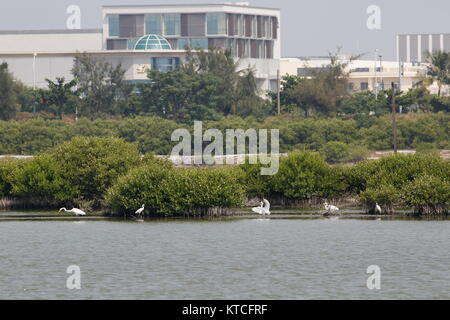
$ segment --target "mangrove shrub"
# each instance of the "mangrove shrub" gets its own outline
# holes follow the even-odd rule
[[[76,137],[70,141],[56,147],[51,154],[61,169],[62,179],[75,188],[77,197],[88,200],[99,200],[103,198],[105,192],[115,181],[120,175],[124,174],[130,169],[140,164],[140,155],[135,145],[116,138],[90,137]]]
[[[193,214],[207,214],[209,208],[227,208],[241,206],[244,196],[244,188],[239,182],[239,174],[236,168],[217,169],[205,168],[170,168],[153,163],[141,166],[132,170],[126,175],[118,179],[108,192],[106,202],[114,213],[132,213],[144,203],[146,207],[146,211],[154,215],[160,215],[167,216]]]

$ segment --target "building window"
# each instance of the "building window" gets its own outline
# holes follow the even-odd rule
[[[209,38],[208,41],[208,48],[228,48],[227,43],[227,39],[225,38]]]
[[[264,17],[264,24],[263,33],[264,31],[263,37],[269,38],[270,37],[269,34],[270,34],[269,31],[269,27],[270,25],[269,20],[270,22],[269,17]]]
[[[256,16],[252,16],[252,32],[251,37],[253,38],[257,38],[257,20]]]
[[[266,54],[265,54],[267,59],[273,59],[273,45],[274,47],[273,41],[265,41],[266,47]]]
[[[263,59],[265,58],[264,41],[260,40],[257,40],[257,52],[258,58]]]
[[[225,13],[208,13],[207,16],[207,34],[210,35],[223,35],[227,34],[227,18]]]
[[[125,39],[108,39],[107,42],[107,50],[126,50],[127,48],[127,40]]]
[[[272,37],[273,39],[277,39],[278,37],[277,32],[278,34],[278,19],[276,17],[272,17]]]
[[[233,57],[237,57],[236,43],[236,39],[234,38],[231,38],[227,39],[227,48],[229,48],[233,56]]]
[[[177,42],[177,48],[180,50],[184,50],[188,48],[196,50],[207,50],[208,48],[208,39],[206,38],[179,38]]]
[[[355,73],[364,72],[368,72],[371,70],[368,68],[363,67],[361,68],[356,68],[351,71],[353,72],[357,72]]]
[[[178,36],[180,35],[181,23],[181,18],[180,14],[165,14],[164,17],[164,35],[167,36]]]
[[[139,37],[143,36],[145,31],[144,28],[145,23],[144,22],[144,15],[119,15],[119,36],[126,38],[132,38]]]
[[[119,35],[119,16],[117,15],[110,15],[109,14],[108,19],[109,37],[118,37]]]
[[[162,18],[160,14],[149,14],[145,15],[145,26],[146,34],[153,34],[162,35]]]
[[[258,38],[262,38],[263,36],[263,17],[261,16],[257,16],[257,36]]]
[[[206,14],[181,14],[181,36],[188,36],[201,37],[205,36],[206,28]]]
[[[179,66],[180,60],[179,58],[169,58],[155,57],[157,58],[152,58],[152,68],[153,70],[157,70],[161,72],[165,72],[170,71],[175,69]]]
[[[243,38],[244,34],[244,24],[243,17],[242,15],[238,15],[237,18],[237,24],[238,36],[242,36]]]
[[[361,91],[367,91],[369,86],[368,87],[368,82],[362,82],[361,81],[360,86]]]
[[[208,49],[208,39],[206,38],[191,38],[190,41],[190,45],[192,49],[204,49],[204,50]]]

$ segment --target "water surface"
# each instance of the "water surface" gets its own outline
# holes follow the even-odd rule
[[[0,221],[0,299],[450,299],[450,221],[326,219],[246,219],[207,221],[148,221],[143,223],[114,221],[84,221],[78,221]],[[66,289],[67,267],[75,264],[81,267],[81,290]],[[381,290],[369,290],[366,285],[368,265],[378,265],[381,269]]]

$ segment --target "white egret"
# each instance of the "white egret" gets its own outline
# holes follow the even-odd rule
[[[260,202],[260,207],[254,207],[253,206],[252,211],[261,215],[270,215],[270,204],[268,200],[267,199],[263,199],[263,202]]]
[[[333,205],[331,205],[326,202],[324,204],[325,209],[327,212],[328,213],[335,212],[339,211],[339,208]]]
[[[382,210],[378,203],[376,203],[375,206],[375,210],[374,210],[376,214],[381,214],[382,212]]]
[[[143,204],[141,208],[136,211],[135,214],[140,215],[144,212],[145,208],[145,204]]]
[[[60,212],[64,210],[66,212],[74,213],[77,216],[85,216],[86,214],[85,212],[77,208],[74,208],[70,210],[67,210],[66,208],[62,208],[58,211]]]

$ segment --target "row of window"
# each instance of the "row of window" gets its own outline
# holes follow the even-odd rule
[[[152,64],[151,62],[152,68],[153,70],[157,70],[163,72],[165,72],[173,70],[177,68],[180,64],[180,58],[176,57],[172,58],[166,58],[156,57],[151,59]]]
[[[240,39],[240,38],[196,38],[184,37],[186,38],[171,39],[167,39],[172,49],[185,50],[186,48],[207,50],[209,48],[214,47],[231,49],[233,56],[241,58],[269,59],[273,59],[274,49],[274,42],[270,40]],[[137,39],[107,39],[107,50],[134,50],[137,42]]]
[[[357,67],[359,68],[355,68],[351,70],[351,72],[356,73],[366,73],[370,72],[370,68],[366,67]],[[383,68],[381,67],[377,67],[376,70],[378,72],[383,72]]]
[[[108,19],[109,37],[115,37],[134,38],[142,36],[145,34],[155,34],[170,37],[175,37],[179,36],[188,37],[198,37],[222,35],[256,38],[261,38],[276,39],[278,31],[278,21],[276,17],[248,15],[220,13],[210,13],[200,14],[156,14],[134,15],[108,15]]]

